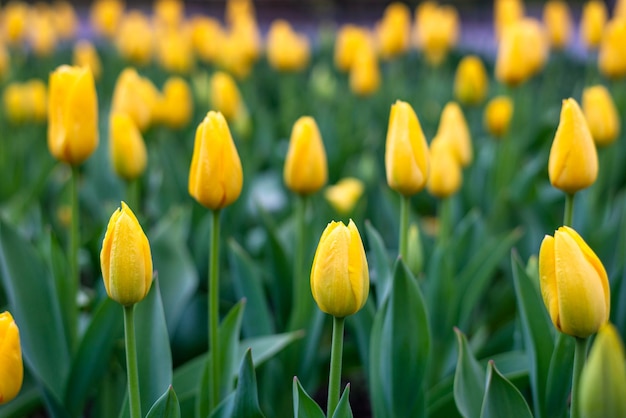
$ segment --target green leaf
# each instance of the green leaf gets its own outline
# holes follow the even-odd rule
[[[24,360],[32,373],[50,392],[56,403],[62,404],[64,389],[70,366],[70,351],[67,342],[59,300],[54,283],[49,271],[31,244],[21,237],[8,225],[0,219],[0,271],[2,283],[8,298],[10,310],[20,330],[20,339]]]
[[[240,368],[237,387],[235,394],[233,417],[260,418],[265,417],[261,410],[259,405],[257,384],[256,377],[252,360],[251,350],[247,349]]]
[[[380,234],[370,222],[366,220],[365,225],[366,234],[369,245],[369,250],[367,255],[369,264],[371,269],[372,282],[376,282],[377,294],[377,306],[380,307],[388,296],[391,286],[391,263],[383,240]]]
[[[487,381],[480,418],[500,418],[504,417],[511,418],[532,418],[533,416],[528,405],[518,389],[497,370],[493,361],[490,361],[487,368]]]
[[[180,418],[180,408],[178,400],[175,392],[171,386],[169,386],[165,393],[155,402],[150,410],[146,416],[146,418]]]
[[[480,414],[484,393],[485,371],[472,354],[467,342],[465,335],[459,330],[455,328],[458,341],[458,358],[454,381],[454,398],[458,409],[463,417],[468,418],[478,417]]]
[[[553,328],[542,299],[531,280],[527,275],[518,255],[513,251],[512,256],[513,277],[518,311],[522,325],[522,333],[530,365],[531,386],[533,397],[535,417],[540,418],[546,416],[545,409],[546,386],[551,359],[554,348]]]
[[[547,379],[546,412],[546,417],[555,417],[564,416],[568,405],[568,400],[571,390],[573,364],[574,362],[575,340],[570,336],[559,332],[557,337],[556,344],[551,360]]]
[[[293,386],[294,418],[325,418],[325,414],[319,406],[308,394],[302,387],[296,376],[294,377]]]
[[[336,408],[332,418],[353,418],[353,414],[350,406],[349,399],[350,388],[350,384],[347,384]]]

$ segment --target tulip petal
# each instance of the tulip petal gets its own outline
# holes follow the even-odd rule
[[[556,281],[555,252],[555,240],[553,236],[546,235],[543,240],[540,248],[539,259],[540,286],[543,299],[553,323],[557,329],[561,330],[559,315],[559,302],[557,285]]]

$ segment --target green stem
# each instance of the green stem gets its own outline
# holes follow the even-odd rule
[[[310,292],[309,281],[306,277],[304,258],[305,247],[306,211],[307,197],[299,195],[296,197],[295,210],[295,236],[296,234],[293,272],[292,295],[292,310],[294,317],[290,329],[293,330],[304,327],[308,318],[312,299]]]
[[[138,215],[141,213],[139,205],[139,182],[138,178],[133,180],[128,180],[126,183],[126,201],[127,205],[131,208],[136,215]]]
[[[327,410],[327,417],[332,417],[338,404],[340,391],[342,362],[343,341],[344,325],[345,318],[334,317],[333,322],[333,328],[331,354],[331,358],[329,380]]]
[[[130,412],[130,418],[141,418],[140,390],[139,387],[136,345],[134,325],[134,305],[124,306],[125,335],[126,351],[126,356],[128,380],[128,385]]]
[[[580,376],[586,360],[586,356],[587,338],[581,338],[575,337],[575,351],[573,372],[570,417],[573,418],[580,418],[579,403],[579,384]]]
[[[399,253],[402,258],[406,262],[408,254],[408,237],[409,219],[410,201],[410,197],[402,195],[401,200],[400,224],[399,239]]]
[[[220,210],[212,210],[212,225],[210,249],[209,274],[209,347],[211,358],[211,368],[209,371],[211,382],[211,390],[209,396],[209,411],[213,411],[215,407],[219,404],[220,390],[220,380],[219,347],[218,336],[219,314],[219,256],[220,228]]]
[[[78,251],[80,238],[79,231],[79,198],[78,193],[79,171],[77,166],[72,166],[71,169],[72,170],[70,183],[71,193],[71,222],[69,262],[70,269],[69,292],[69,300],[71,304],[71,309],[67,310],[70,316],[70,324],[69,335],[71,347],[75,347],[77,340],[78,318],[78,308],[76,305],[77,296],[79,289],[79,285],[80,277],[78,259]]]
[[[575,194],[571,194],[570,193],[566,194],[565,206],[564,215],[564,225],[567,226],[572,226],[573,218],[573,210],[574,198]]]

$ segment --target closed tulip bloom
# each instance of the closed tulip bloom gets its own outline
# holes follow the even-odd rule
[[[460,106],[455,101],[447,103],[442,112],[437,132],[437,136],[445,137],[447,141],[451,142],[453,153],[463,168],[467,166],[473,161],[473,154],[471,138],[469,128]]]
[[[338,32],[335,43],[334,52],[334,59],[335,65],[340,71],[347,72],[352,68],[359,50],[365,45],[371,49],[373,49],[372,44],[368,30],[354,25],[349,24],[341,27]]]
[[[327,161],[326,154],[322,138],[315,120],[309,116],[303,116],[296,121],[292,129],[289,146],[284,166],[283,177],[286,186],[293,192],[303,195],[311,194],[316,192],[327,183]]]
[[[19,334],[19,330],[11,314],[8,311],[0,313],[0,405],[7,403],[16,397],[21,388],[23,380],[23,364]]]
[[[341,214],[347,214],[351,213],[364,191],[364,186],[362,181],[353,177],[347,177],[342,179],[334,185],[326,188],[324,195],[326,199],[335,210],[336,211]]]
[[[567,193],[572,194],[593,184],[597,178],[598,170],[598,158],[595,144],[584,115],[577,102],[572,98],[563,100],[559,124],[551,147],[549,159],[549,176],[551,184],[555,187]]]
[[[27,29],[27,23],[29,10],[27,4],[21,1],[10,1],[3,7],[1,17],[1,23],[0,27],[2,31],[0,38],[4,38],[9,45],[17,45],[23,40],[26,35]]]
[[[618,112],[609,91],[603,85],[596,85],[596,86],[585,88],[583,92],[582,108],[590,129],[593,138],[597,146],[605,146],[613,143],[618,136],[620,131],[620,120]]]
[[[359,50],[355,57],[355,61],[349,72],[349,83],[351,91],[360,97],[368,96],[374,93],[379,89],[381,76],[380,75],[379,63],[375,52],[370,44],[364,44]]]
[[[158,0],[153,4],[154,18],[158,25],[166,26],[171,29],[177,28],[183,20],[185,11],[183,2],[179,0]]]
[[[351,219],[347,227],[341,222],[330,222],[321,236],[313,261],[310,280],[313,297],[321,311],[336,317],[341,318],[357,313],[365,304],[369,293],[369,272],[363,244],[356,225]]]
[[[80,40],[74,45],[73,54],[73,65],[81,67],[89,67],[95,79],[97,80],[101,77],[102,67],[101,62],[97,52],[93,44],[86,40]]]
[[[149,291],[152,283],[153,275],[153,267],[149,242],[132,210],[122,201],[121,206],[112,214],[107,227],[100,255],[101,268],[106,292],[111,299],[125,306],[130,306],[143,300]]]
[[[497,96],[488,102],[485,108],[484,115],[484,124],[488,132],[497,139],[503,137],[508,131],[514,110],[514,106],[513,102],[509,96]]]
[[[601,42],[602,36],[607,19],[607,9],[605,3],[600,0],[591,0],[584,4],[581,17],[580,28],[581,39],[588,49],[592,49],[597,48]]]
[[[462,168],[455,154],[452,142],[449,137],[441,136],[436,136],[433,140],[430,147],[430,173],[428,179],[427,188],[430,194],[439,198],[446,198],[456,193],[460,188],[462,184]]]
[[[405,4],[398,2],[393,2],[388,5],[385,10],[382,19],[378,25],[376,31],[379,50],[383,59],[389,59],[399,55],[407,51],[409,47],[411,23],[411,13],[409,8]]]
[[[546,235],[541,245],[539,256],[539,263],[540,285],[543,299],[552,321],[555,326],[559,331],[569,335],[581,338],[585,338],[595,333],[608,321],[610,310],[610,291],[607,274],[601,261],[575,230],[564,225],[555,232],[554,237]]]
[[[194,16],[191,20],[191,32],[192,44],[195,52],[200,59],[205,62],[213,62],[218,58],[221,42],[217,40],[224,38],[223,28],[218,20],[207,16]],[[208,39],[212,39],[216,42],[207,42]]]
[[[267,42],[267,56],[269,64],[278,71],[290,72],[303,70],[308,64],[310,55],[308,39],[304,35],[296,33],[288,22],[281,19],[279,19],[272,22],[268,33]]]
[[[156,52],[159,64],[162,68],[171,73],[186,74],[190,72],[194,65],[193,54],[193,46],[191,40],[191,35],[188,31],[177,28],[174,29],[170,28],[160,32],[156,42],[157,48]]]
[[[52,18],[55,30],[61,40],[69,40],[74,38],[78,28],[79,20],[73,6],[68,1],[62,0],[57,0],[53,3],[52,14]]]
[[[115,39],[115,43],[120,54],[123,58],[137,65],[147,65],[152,59],[154,39],[153,32],[149,19],[141,12],[137,10],[133,10],[123,17],[120,22]]]
[[[398,100],[391,108],[386,140],[385,161],[387,183],[390,188],[406,196],[412,195],[422,190],[426,185],[429,172],[429,152],[427,143],[419,121],[410,104]]]
[[[110,123],[109,127],[110,135],[110,156],[112,165],[116,174],[122,178],[128,181],[136,179],[144,172],[147,162],[147,156],[146,147],[142,135],[132,119],[126,113],[112,113],[110,117]]]
[[[626,18],[626,1],[622,0],[616,0],[615,4],[614,2],[613,16],[616,17]]]
[[[24,83],[25,95],[24,99],[26,104],[29,119],[38,122],[46,122],[48,115],[48,92],[45,83],[39,79],[33,79]]]
[[[581,415],[584,418],[593,418],[597,417],[610,418],[620,418],[626,416],[626,364],[624,358],[625,354],[624,349],[619,333],[614,325],[608,323],[600,328],[592,346],[586,363],[581,374],[579,390]]]
[[[482,61],[478,56],[472,55],[468,55],[461,60],[457,68],[454,83],[454,94],[457,100],[465,104],[475,105],[481,103],[485,98],[487,93],[489,80],[485,67]]]
[[[516,86],[524,82],[537,73],[543,68],[548,56],[547,40],[539,22],[534,19],[526,18],[513,23],[505,30],[499,43],[495,69],[495,75],[498,80],[503,83],[510,86]]]
[[[140,76],[135,69],[130,67],[123,70],[117,78],[112,97],[111,111],[114,112],[126,113],[134,120],[138,128],[144,133],[152,122],[154,118],[154,112],[158,102],[159,96],[159,92],[149,79]]]
[[[228,73],[218,71],[213,74],[210,81],[210,100],[212,109],[219,111],[230,121],[234,121],[244,106],[239,90],[235,81]]]
[[[494,23],[496,38],[500,39],[505,29],[525,17],[525,9],[523,0],[496,0],[494,4]]]
[[[181,129],[189,124],[193,111],[193,99],[190,87],[185,80],[174,75],[167,80],[163,87],[163,93],[161,103],[161,108],[159,112],[161,122],[173,129]]]
[[[623,78],[626,74],[626,17],[613,18],[606,26],[602,38],[599,49],[598,62],[600,72],[608,78],[613,79]]]
[[[189,175],[188,189],[191,196],[195,198],[198,202],[209,209],[216,210],[226,207],[235,201],[240,195],[243,183],[243,176],[241,163],[226,120],[222,114],[211,110],[197,128],[191,165]]]
[[[38,57],[48,57],[54,52],[57,42],[57,34],[49,13],[34,13],[29,20],[29,25],[28,38],[34,54]]]
[[[420,13],[418,31],[418,42],[428,63],[433,66],[438,66],[446,57],[448,53],[457,43],[460,29],[459,19],[457,10],[451,6],[438,6],[434,8],[428,7],[417,9]]]
[[[116,33],[119,24],[124,12],[124,3],[120,0],[97,0],[91,5],[90,16],[90,22],[96,33],[108,38],[113,38]]]
[[[547,29],[549,39],[551,44],[554,49],[562,49],[567,46],[573,33],[573,24],[570,10],[568,4],[562,0],[550,0],[545,3],[543,11],[543,21]]]
[[[79,165],[87,159],[97,147],[99,139],[98,134],[98,107],[96,91],[93,76],[88,67],[72,67],[64,65],[51,72],[49,82],[48,119],[48,146],[51,153],[55,158],[71,165]]]

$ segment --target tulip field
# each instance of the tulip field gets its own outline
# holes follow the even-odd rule
[[[626,418],[626,169],[626,135],[622,126],[626,112],[626,0],[588,2],[499,0],[473,8],[464,2],[368,2],[368,19],[348,15],[334,21],[332,10],[316,9],[315,18],[287,20],[265,2],[227,0],[223,3],[158,0],[139,9],[119,0],[99,0],[81,6],[62,0],[49,3],[1,2],[0,17],[0,418],[231,418],[458,418]]]

